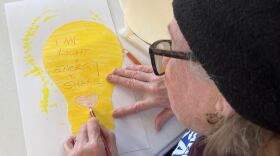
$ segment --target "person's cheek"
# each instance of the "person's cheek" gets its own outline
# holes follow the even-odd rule
[[[201,128],[196,125],[197,124],[201,125],[201,123],[200,118],[196,117],[198,116],[197,103],[197,98],[193,97],[194,92],[193,94],[192,92],[194,88],[193,87],[192,89],[193,85],[189,83],[194,83],[193,78],[190,72],[188,65],[186,61],[175,59],[170,59],[166,67],[166,76],[165,83],[167,88],[169,100],[170,100],[170,106],[176,117],[179,121],[187,127],[193,130],[200,132]]]
[[[185,94],[181,91],[185,90],[182,83],[188,83],[186,82],[182,82],[182,80],[184,77],[184,72],[182,72],[182,65],[181,60],[175,59],[170,59],[167,64],[166,67],[165,80],[165,84],[168,92],[168,96],[170,101],[171,110],[172,109],[176,117],[180,120],[185,113],[182,112],[183,103],[185,103],[181,97],[184,96],[181,94]]]
[[[168,57],[163,57],[162,64],[165,69],[167,68],[168,61],[171,59]]]
[[[167,58],[165,57],[163,61],[163,62],[165,69],[165,85],[167,89],[168,94],[171,106],[172,104],[173,106],[174,100],[173,96],[174,90],[174,79],[173,75],[174,69],[171,68],[173,68],[173,64],[172,59]]]

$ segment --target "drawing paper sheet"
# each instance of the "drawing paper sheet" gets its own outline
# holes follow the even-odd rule
[[[96,114],[102,124],[109,129],[114,130],[116,134],[119,153],[126,155],[133,152],[151,148],[150,147],[142,121],[139,116],[135,115],[129,117],[121,120],[115,120],[109,117],[113,107],[118,107],[124,105],[128,105],[135,102],[134,95],[126,89],[119,87],[115,87],[107,83],[105,77],[111,72],[113,68],[122,66],[125,60],[122,55],[122,53],[118,53],[122,48],[117,38],[116,34],[106,0],[84,0],[80,1],[72,0],[45,0],[36,1],[30,0],[7,4],[6,9],[7,19],[16,77],[20,107],[22,118],[26,149],[28,156],[59,156],[64,155],[62,143],[73,133],[77,133],[80,125],[84,123],[88,118],[88,109],[77,105],[82,97],[82,101],[90,102],[91,95],[98,95],[98,100],[95,109]]]

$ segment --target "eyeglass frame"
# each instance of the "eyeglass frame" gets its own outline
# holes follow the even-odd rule
[[[163,56],[167,57],[176,58],[174,59],[188,60],[194,62],[198,62],[198,60],[194,57],[193,52],[182,52],[178,51],[166,50],[156,48],[157,46],[158,45],[163,42],[166,42],[170,44],[170,48],[172,45],[172,41],[170,40],[159,40],[150,45],[149,49],[149,53],[152,65],[153,70],[156,76],[161,76],[165,74],[165,72],[161,73],[159,73],[156,67],[155,59],[155,55]]]

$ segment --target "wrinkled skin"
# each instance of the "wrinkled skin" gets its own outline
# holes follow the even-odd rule
[[[151,66],[142,65],[138,66],[133,65],[123,69],[118,69],[114,70],[112,74],[108,76],[108,80],[113,83],[121,85],[129,88],[135,90],[143,92],[143,100],[139,101],[134,104],[127,107],[118,108],[113,112],[113,116],[117,118],[123,117],[125,116],[156,107],[164,108],[158,115],[155,120],[155,128],[160,131],[161,126],[171,117],[173,116],[173,112],[171,110],[166,87],[164,82],[165,76],[154,76],[153,70]]]
[[[229,116],[234,112],[220,93],[215,84],[208,76],[204,70],[200,65],[192,63],[188,61],[171,58],[164,58],[163,63],[166,69],[164,76],[158,77],[153,74],[150,66],[141,65],[139,66],[130,66],[126,68],[116,69],[112,74],[108,76],[108,80],[113,83],[127,87],[132,89],[141,91],[145,94],[151,95],[143,98],[143,100],[137,102],[127,107],[122,108],[118,108],[113,112],[114,117],[122,117],[152,108],[157,107],[163,108],[163,111],[155,118],[155,127],[159,130],[164,123],[174,114],[178,120],[184,124],[188,128],[203,134],[207,134],[212,125],[207,122],[207,114],[214,114],[218,113],[222,116]],[[187,42],[181,32],[175,19],[173,19],[169,26],[169,30],[172,40],[172,51],[190,52],[191,50]]]
[[[215,84],[208,76],[201,66],[188,61],[171,58],[165,58],[163,62],[166,69],[164,76],[158,77],[154,75],[151,66],[143,65],[134,65],[124,68],[115,69],[112,74],[108,75],[108,81],[115,84],[127,87],[133,90],[137,90],[143,92],[144,96],[142,100],[137,102],[126,107],[118,108],[113,112],[113,116],[117,118],[125,117],[145,110],[157,107],[162,109],[155,119],[155,126],[158,131],[166,121],[175,114],[176,118],[188,128],[202,134],[207,135],[213,124],[208,123],[207,116],[209,114],[218,114],[221,116],[231,116],[234,112],[227,102],[220,93]],[[101,156],[105,156],[104,145],[100,137],[100,130],[104,131],[107,135],[107,139],[110,145],[113,155],[117,155],[117,149],[114,135],[103,128],[101,128],[97,121],[93,119],[94,121],[90,120],[85,127],[83,127],[77,137],[72,137],[67,140],[64,147],[68,156],[88,156],[92,155]],[[172,50],[175,51],[187,52],[191,51],[187,42],[184,38],[175,19],[173,19],[169,26],[169,31],[172,38]],[[76,142],[72,141],[76,138]]]
[[[110,132],[101,126],[100,125],[98,121],[93,116],[86,124],[82,126],[78,135],[77,136],[73,136],[66,140],[64,144],[64,149],[66,153],[67,156],[104,156],[106,155],[105,148],[103,141],[100,134],[102,130],[110,150],[112,156],[117,156],[118,154],[117,148],[116,145],[116,141],[114,133]]]
[[[188,61],[171,58],[165,58],[164,63],[166,67],[165,82],[168,92],[168,96],[170,101],[170,105],[172,109],[178,120],[184,124],[188,128],[194,131],[196,131],[205,135],[208,134],[209,130],[214,125],[207,123],[207,114],[213,114],[217,113],[223,116],[227,116],[232,115],[233,111],[230,106],[223,97],[220,93],[215,84],[209,77],[204,69],[198,64]],[[190,52],[191,50],[187,42],[184,38],[175,19],[173,19],[169,26],[169,30],[172,40],[172,50],[186,52]]]

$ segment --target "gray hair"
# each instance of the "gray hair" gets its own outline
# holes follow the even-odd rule
[[[271,141],[277,139],[277,145],[280,146],[280,138],[279,134],[273,132],[263,128],[247,120],[235,113],[232,117],[224,117],[220,118],[213,128],[206,140],[206,144],[203,156],[270,156],[265,153],[266,147],[270,145]],[[215,75],[208,75],[206,71],[203,68],[201,64],[190,60],[188,61],[190,69],[193,72],[200,78],[205,80],[210,79],[215,82]]]
[[[228,118],[224,118],[218,122],[216,126],[213,130],[211,134],[207,137],[206,142],[206,146],[204,152],[204,156],[265,156],[265,147],[270,144],[272,140],[276,138],[279,139],[279,135],[263,128],[245,119],[237,114],[236,114]]]

